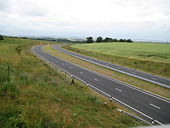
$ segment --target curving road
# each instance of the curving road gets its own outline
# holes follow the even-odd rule
[[[78,53],[71,52],[62,48],[61,49],[61,45],[54,45],[53,47],[57,50],[64,53],[80,59],[97,65],[102,66],[109,69],[122,73],[127,75],[132,76],[136,78],[144,80],[167,88],[170,88],[170,79],[161,77],[154,75],[152,75],[148,73],[146,73],[139,71],[128,68],[113,64],[107,62],[92,58],[93,57],[90,57],[78,54]]]
[[[129,85],[115,80],[103,75],[90,70],[71,63],[67,61],[58,58],[43,51],[42,48],[44,46],[36,46],[32,48],[33,53],[37,55],[40,58],[56,66],[57,66],[66,71],[74,77],[79,80],[85,83],[95,90],[105,95],[105,96],[112,97],[112,99],[116,101],[129,108],[138,114],[148,121],[151,121],[154,117],[155,121],[155,124],[166,124],[170,123],[170,101],[169,99],[165,99],[156,95],[151,94],[147,92],[140,90]]]

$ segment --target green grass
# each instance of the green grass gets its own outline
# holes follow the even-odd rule
[[[115,127],[119,128],[128,127],[132,127],[141,125],[143,124],[130,117],[121,113],[116,110],[117,106],[113,103],[103,104],[104,102],[109,101],[80,83],[76,82],[74,86],[70,86],[70,80],[67,75],[67,79],[65,80],[63,73],[57,70],[52,69],[46,64],[32,55],[30,49],[33,45],[45,43],[44,44],[50,43],[40,41],[23,39],[5,38],[5,40],[0,42],[0,49],[1,53],[0,60],[0,127],[6,128],[13,127],[25,127],[23,128],[31,127],[40,128],[55,127],[59,128],[61,127],[65,128],[86,127],[96,128],[97,127]],[[22,49],[21,55],[17,53],[16,49],[19,45]],[[8,73],[8,65],[9,67],[9,76]]]
[[[150,60],[158,62],[158,61],[165,62],[170,62],[170,44],[152,43],[95,43],[91,44],[76,44],[72,46],[72,47],[84,49],[96,52],[104,53],[105,54],[121,56],[125,57],[129,57],[133,58],[140,59]]]
[[[94,43],[92,44],[75,44],[70,46],[72,47],[66,46],[64,47],[68,49],[77,52],[90,56],[98,58],[107,61],[129,67],[156,74],[168,77],[170,77],[170,44],[150,43]]]
[[[43,48],[44,51],[48,52],[48,53],[68,61],[76,64],[89,69],[105,75],[110,77],[114,79],[116,79],[129,84],[133,86],[135,86],[142,89],[142,90],[146,90],[150,92],[154,93],[167,98],[170,98],[170,89],[165,88],[161,86],[156,85],[149,82],[144,81],[127,75],[111,70],[88,62],[71,56],[58,51],[53,48],[52,45],[48,45]]]

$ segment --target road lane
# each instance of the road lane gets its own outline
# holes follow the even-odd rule
[[[47,60],[55,65],[56,65],[70,73],[82,80],[98,89],[99,89],[116,99],[136,110],[138,110],[136,112],[141,115],[142,112],[143,114],[142,116],[146,115],[144,119],[148,118],[150,121],[153,118],[159,123],[165,124],[170,123],[170,100],[164,99],[160,98],[162,97],[153,96],[153,94],[144,93],[144,91],[140,91],[136,89],[132,88],[128,86],[123,83],[116,81],[110,78],[105,77],[102,75],[89,70],[74,64],[72,64],[68,62],[61,59],[56,58],[56,57],[42,51],[42,46],[37,46],[33,48],[34,52],[40,57]],[[118,88],[119,90],[123,90],[123,92],[121,92],[113,88]],[[152,106],[154,105],[158,107],[159,105],[160,109],[158,109]],[[83,71],[83,75],[79,73]],[[97,79],[98,81],[94,80]]]
[[[72,56],[83,60],[94,64],[99,65],[112,70],[122,73],[127,75],[132,76],[136,78],[144,80],[167,88],[170,88],[170,79],[158,76],[143,72],[128,68],[113,64],[106,62],[86,56],[78,54],[78,53],[71,52],[62,48],[61,49],[61,45],[54,45],[53,47],[57,50],[64,53]]]

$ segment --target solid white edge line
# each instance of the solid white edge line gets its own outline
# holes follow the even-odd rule
[[[77,54],[77,55],[84,56],[84,57],[87,57],[92,59],[95,59],[95,58],[81,54],[80,54],[76,52],[73,52],[63,48],[61,46],[63,45],[59,45],[59,47],[56,47],[65,52],[65,51],[70,53]],[[153,76],[161,79],[168,80],[169,81],[170,79],[164,77],[161,77],[161,76],[156,76],[151,74]],[[138,71],[139,73],[144,73],[144,74],[151,75],[144,72],[140,72],[140,71]],[[128,68],[128,67],[122,67],[127,69],[133,70],[134,69]],[[118,66],[118,67],[116,68],[121,69],[119,68],[119,65],[114,64],[115,66]],[[113,64],[109,62],[105,62],[109,64]],[[57,46],[57,45],[52,45],[55,48],[55,46]],[[102,60],[100,60],[101,62]],[[103,61],[104,63],[105,61]],[[97,59],[96,59],[97,60]],[[121,67],[121,66],[120,67]]]
[[[170,86],[169,86],[165,84],[160,83],[149,79],[138,76],[124,71],[122,71],[118,69],[113,68],[102,64],[100,64],[96,62],[94,62],[90,60],[85,59],[81,57],[79,57],[75,55],[69,54],[70,55],[75,57],[86,61],[97,65],[102,66],[109,69],[119,72],[125,74],[138,78],[152,83],[165,87],[170,88]],[[63,52],[66,54],[68,54],[66,52],[62,51]],[[59,49],[57,49],[54,47],[57,51]]]
[[[134,108],[119,100],[113,97],[111,98],[118,102],[122,104],[135,111],[148,118],[152,120],[153,118],[145,114]],[[82,81],[83,83],[87,83],[87,85],[95,89],[109,97],[110,97],[112,96],[103,91],[95,87],[81,79],[74,75],[74,77],[78,80]],[[165,125],[160,122],[156,120],[154,121],[161,125]],[[44,57],[40,55],[41,57],[45,59]],[[55,64],[52,62],[50,63],[52,63],[54,64],[52,65],[57,65]],[[72,73],[67,72],[70,74]],[[50,62],[49,60],[47,61]],[[58,67],[59,66],[57,66],[57,67]]]
[[[142,112],[141,112],[138,110],[132,107],[121,101],[116,98],[115,98],[112,96],[112,99],[120,103],[133,110],[137,112],[138,113],[139,113],[144,116],[152,120],[153,118],[147,115]],[[110,95],[103,91],[95,87],[88,83],[87,85],[91,87],[92,88],[93,88],[98,91],[104,94],[109,97],[111,97],[111,95]],[[165,125],[160,122],[156,120],[155,120],[158,124],[163,125]],[[82,81],[81,79],[76,76],[74,77],[79,80],[80,79],[82,82],[83,80]],[[85,80],[84,83],[86,83]]]
[[[170,103],[170,99],[166,98],[154,93],[144,90],[140,89],[139,87],[135,87],[124,82],[117,80],[114,79],[110,77],[99,73],[88,69],[84,67],[82,67],[76,64],[73,64],[74,65],[75,65],[86,70],[94,73],[101,76],[113,81],[128,87],[132,89],[136,90],[148,95],[153,97],[159,99],[168,103]],[[71,63],[65,60],[62,60],[67,62],[71,64],[73,63]],[[53,48],[57,50],[59,50],[54,47]]]

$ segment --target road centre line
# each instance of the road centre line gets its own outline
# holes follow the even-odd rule
[[[155,105],[151,103],[148,104],[158,109],[160,109],[160,107]]]
[[[82,72],[80,72],[80,74],[85,74]]]
[[[168,85],[161,83],[158,82],[150,79],[146,78],[136,75],[132,74],[133,73],[129,73],[125,71],[124,71],[114,68],[113,68],[109,66],[104,65],[97,62],[92,61],[78,56],[72,54],[68,54],[75,57],[86,61],[91,63],[96,64],[100,66],[102,66],[106,68],[110,68],[109,69],[117,71],[131,76],[144,80],[152,83],[160,85],[165,87],[170,88]],[[64,52],[66,51],[60,50],[61,51],[67,54],[69,53]],[[58,49],[54,47],[54,49],[58,50]]]
[[[138,91],[151,96],[166,102],[169,103],[170,103],[170,99],[166,98],[154,93],[150,92],[146,90],[143,90],[137,87],[132,86],[124,82],[117,80],[114,79],[110,77],[103,74],[99,73],[95,71],[90,70],[84,67],[80,66],[76,64],[74,64],[74,65],[86,70],[94,73],[98,75],[113,81],[124,85],[125,86],[129,87],[130,88]],[[70,61],[64,60],[60,58],[61,60],[65,61],[70,64],[73,64],[69,62]],[[76,57],[84,60],[84,58],[82,58],[75,56]],[[58,50],[58,49],[54,47],[54,49]],[[63,52],[65,53],[64,50]],[[72,56],[74,56],[73,54]]]
[[[99,80],[95,78],[94,80],[96,81],[100,81]]]
[[[117,91],[121,92],[123,91],[117,88],[115,88]]]
[[[133,110],[134,110],[139,113],[150,119],[153,119],[151,117],[143,113],[138,110],[137,110],[134,108],[119,100],[113,97],[111,98],[118,102],[125,105],[126,106],[132,109]],[[95,89],[95,90],[99,90],[97,91],[101,92],[107,96],[110,97],[110,95],[103,91],[89,84],[87,85]],[[76,78],[85,83],[86,83],[86,82],[75,76]],[[156,122],[162,125],[164,125],[162,123],[156,120],[155,119]],[[40,56],[43,58],[44,58],[41,54]],[[55,66],[57,64],[55,64],[52,62]],[[48,62],[51,60],[47,60]],[[46,59],[46,58],[45,57],[45,59]],[[61,60],[62,60],[62,59],[61,58]],[[67,62],[67,61],[66,60],[66,62]],[[70,64],[71,64],[71,63],[70,62]],[[78,67],[79,67],[79,66],[78,65]]]

